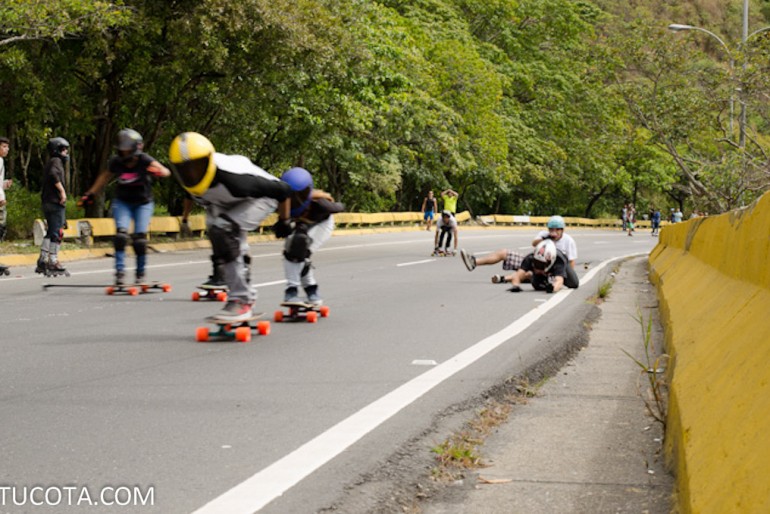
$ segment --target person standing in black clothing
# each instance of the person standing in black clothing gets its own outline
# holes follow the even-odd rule
[[[43,214],[46,220],[47,230],[42,245],[35,272],[47,275],[67,274],[66,270],[58,260],[58,252],[62,238],[62,232],[65,222],[65,206],[67,197],[65,187],[65,166],[68,159],[70,146],[67,140],[61,137],[50,138],[47,148],[50,157],[44,168],[41,197]]]

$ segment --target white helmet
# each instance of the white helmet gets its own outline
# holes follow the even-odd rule
[[[542,263],[546,272],[554,265],[557,255],[557,250],[554,242],[550,239],[545,239],[536,246],[533,254],[534,260],[538,263]]]

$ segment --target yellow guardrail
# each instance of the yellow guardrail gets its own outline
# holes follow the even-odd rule
[[[411,225],[420,225],[423,221],[422,212],[362,213],[343,212],[335,215],[335,224],[342,228],[364,228]],[[64,230],[64,238],[79,240],[89,245],[94,239],[112,237],[116,233],[113,218],[83,218],[68,221],[68,228]],[[496,214],[477,216],[479,224],[491,226],[546,226],[549,216],[506,215]],[[149,235],[162,235],[176,237],[182,234],[181,216],[155,216],[150,220]],[[601,227],[613,227],[620,228],[621,222],[617,219],[594,219],[574,217],[565,217],[568,226]],[[199,214],[189,216],[188,226],[193,234],[199,236],[203,234],[206,228],[205,215]],[[46,228],[42,220],[36,220],[33,229],[35,244],[40,245]],[[276,222],[277,214],[271,214],[261,223],[258,233],[264,233]],[[467,210],[456,214],[456,219],[461,223],[471,222],[473,218]],[[636,226],[640,228],[650,228],[650,221],[639,221]]]
[[[723,514],[727,512],[770,513],[770,366],[770,318],[767,314],[770,296],[770,197],[766,194],[749,208],[705,218],[698,218],[662,229],[658,244],[649,257],[651,276],[659,291],[661,317],[666,330],[666,348],[671,363],[667,372],[670,385],[666,435],[666,455],[676,475],[678,512]]]

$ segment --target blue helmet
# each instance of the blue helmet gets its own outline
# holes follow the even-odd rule
[[[282,174],[281,180],[288,184],[293,192],[302,194],[292,194],[291,216],[294,217],[300,215],[307,209],[311,202],[311,195],[313,188],[313,179],[310,173],[302,167],[293,167]]]
[[[554,215],[548,220],[547,225],[547,229],[565,229],[565,223],[564,218],[558,215]]]

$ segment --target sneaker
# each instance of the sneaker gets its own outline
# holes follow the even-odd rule
[[[505,277],[502,275],[493,275],[491,278],[491,282],[495,284],[504,283],[505,281]]]
[[[236,299],[234,300],[229,300],[223,309],[218,313],[214,317],[220,321],[231,322],[235,323],[245,321],[252,317],[253,317],[252,304]]]
[[[221,277],[214,275],[209,276],[207,281],[200,285],[201,289],[213,289],[224,290],[224,291],[228,290],[228,287],[224,280]]]
[[[284,302],[289,303],[295,303],[301,301],[298,295],[298,291],[297,287],[288,287],[285,291]]]
[[[461,249],[460,252],[463,262],[468,270],[469,271],[473,271],[476,266],[476,260],[473,255],[469,254],[463,249]]]
[[[125,283],[125,273],[122,271],[117,271],[115,274],[115,286],[119,287],[124,285]]]
[[[522,291],[521,287],[518,285],[513,285],[512,287],[508,289],[509,292],[518,293]]]
[[[137,272],[135,276],[135,284],[144,284],[145,282],[146,276],[144,272]]]
[[[317,307],[323,304],[323,301],[318,292],[318,285],[313,285],[305,288],[305,292],[307,296],[307,303]]]

